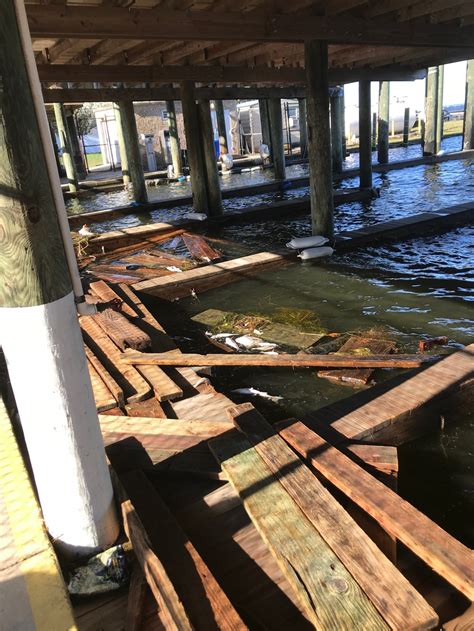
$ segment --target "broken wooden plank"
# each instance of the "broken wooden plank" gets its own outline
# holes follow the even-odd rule
[[[87,344],[100,353],[105,367],[117,381],[124,391],[127,402],[141,401],[151,395],[151,388],[135,368],[122,362],[122,354],[114,343],[107,336],[91,316],[82,316],[79,320],[80,326],[87,336]]]
[[[137,269],[124,265],[110,265],[98,264],[96,265],[90,265],[87,270],[88,273],[98,277],[103,275],[107,276],[122,275],[135,278],[135,282],[145,279],[155,278],[157,276],[164,276],[174,273],[165,269],[154,269],[154,270],[141,267]]]
[[[143,365],[141,366],[136,366],[138,371],[153,388],[155,396],[159,402],[168,401],[183,398],[183,391],[162,369],[157,366],[151,365]]]
[[[143,618],[146,595],[148,587],[144,574],[137,563],[133,567],[129,586],[125,626],[125,631],[140,631]]]
[[[363,531],[302,462],[252,405],[248,403],[229,409],[228,414],[238,429],[243,432],[267,466],[289,495],[293,499],[370,599],[380,614],[392,629],[430,629],[439,621],[436,613]]]
[[[96,356],[87,345],[84,345],[87,359],[97,372],[104,383],[112,394],[118,407],[123,407],[125,403],[124,394],[122,389],[104,367]]]
[[[284,265],[290,262],[286,257],[269,252],[263,252],[244,257],[205,266],[166,277],[138,282],[133,286],[136,291],[141,291],[167,299],[181,298],[190,295],[191,290],[202,292],[208,289],[239,280],[268,268]]]
[[[112,394],[109,390],[92,364],[87,360],[87,364],[96,406],[98,413],[116,407],[116,401]]]
[[[231,436],[215,438],[209,442],[210,447],[240,497],[252,521],[277,561],[301,603],[308,618],[318,630],[349,629],[363,627],[373,629],[385,629],[389,628],[361,588],[263,461],[245,437],[236,432]]]
[[[187,233],[183,233],[182,238],[188,250],[192,257],[198,260],[209,263],[222,258],[222,254],[210,246],[208,242],[202,237],[198,235]]]
[[[344,367],[367,368],[379,367],[388,368],[414,368],[428,362],[432,362],[439,358],[433,356],[411,355],[398,355],[394,356],[378,355],[358,357],[350,355],[326,355],[322,356],[310,354],[280,354],[276,355],[240,353],[234,354],[183,354],[175,355],[155,353],[144,353],[129,351],[124,356],[124,362],[131,364],[173,366],[257,366],[302,368],[303,367]]]
[[[173,586],[172,601],[166,600],[160,595],[160,606],[165,606],[165,610],[176,611],[181,608],[185,615],[181,622],[184,626],[176,626],[179,630],[189,628],[206,630],[239,631],[247,628],[195,548],[181,528],[153,486],[142,472],[136,471],[121,476],[120,480],[129,498],[129,502],[143,527],[142,535],[150,542],[150,547],[160,564],[160,571],[147,578],[150,584],[150,577],[155,587],[160,591],[166,582]],[[139,559],[136,549],[136,531],[127,533]],[[141,561],[146,570],[148,564],[143,554]],[[127,520],[130,524],[130,514]]]
[[[88,246],[88,252],[105,251],[109,252],[118,248],[153,240],[157,238],[160,240],[170,238],[177,233],[182,234],[184,231],[171,224],[161,223],[154,223],[112,231],[100,234],[89,239]]]
[[[137,312],[125,302],[122,299],[108,284],[102,281],[91,282],[89,287],[92,292],[104,302],[119,301],[122,312],[127,316],[133,319],[137,317]]]
[[[233,424],[226,418],[224,422],[217,422],[209,420],[197,421],[177,419],[141,417],[128,418],[121,416],[114,417],[109,415],[103,416],[99,414],[99,419],[102,431],[128,432],[135,435],[142,434],[147,434],[163,436],[184,436],[193,437],[199,441],[206,441],[212,438],[220,435],[233,428]]]
[[[143,401],[131,403],[126,405],[125,408],[128,416],[133,417],[144,417],[163,418],[167,416],[157,399],[154,397]]]
[[[425,422],[419,426],[413,414],[426,405],[459,389],[474,376],[474,343],[431,365],[413,375],[408,374],[399,376],[309,414],[304,418],[305,422],[319,434],[331,431],[331,443],[338,439],[362,440],[392,445],[398,445],[417,436],[428,426]],[[430,428],[434,427],[434,422],[427,422]]]
[[[196,264],[189,260],[165,253],[161,251],[158,252],[152,251],[145,253],[140,253],[134,254],[121,258],[121,261],[128,264],[137,265],[141,265],[148,268],[155,269],[160,269],[164,267],[171,266],[177,267],[181,269],[188,269],[195,266]]]
[[[143,351],[150,349],[151,345],[151,339],[146,333],[132,323],[123,315],[114,309],[110,308],[106,308],[93,316],[95,322],[97,322],[102,329],[123,352],[128,348]]]
[[[314,469],[363,509],[389,532],[430,566],[434,571],[445,579],[471,600],[474,600],[474,553],[407,502],[372,476],[302,423],[298,421],[287,427],[278,427],[280,434],[289,445],[311,464]]]
[[[394,341],[358,336],[351,336],[339,349],[338,354],[348,353],[360,350],[367,350],[369,354],[378,355],[388,354],[395,351],[396,345]],[[342,370],[319,371],[317,376],[346,384],[358,386],[367,385],[372,378],[374,373],[373,369],[368,368],[366,369]]]
[[[198,421],[213,421],[228,424],[227,413],[227,409],[234,404],[230,399],[223,394],[215,391],[211,386],[211,391],[207,392],[203,392],[189,398],[170,403],[173,411],[177,418]]]

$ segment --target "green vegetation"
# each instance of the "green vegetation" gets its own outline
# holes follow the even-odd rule
[[[211,327],[212,333],[252,333],[255,329],[259,329],[271,324],[281,324],[291,326],[300,331],[311,333],[324,333],[327,331],[322,326],[319,317],[311,310],[281,307],[276,309],[273,313],[269,314],[254,312],[243,314],[228,312],[219,320],[214,323]]]
[[[99,152],[95,153],[88,153],[87,156],[88,169],[103,165],[102,154]]]

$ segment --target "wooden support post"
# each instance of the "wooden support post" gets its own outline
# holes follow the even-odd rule
[[[474,59],[472,59],[467,61],[466,76],[466,93],[464,117],[463,146],[464,150],[474,149]]]
[[[65,170],[70,192],[75,192],[79,189],[77,172],[75,166],[72,154],[71,140],[66,120],[64,104],[56,103],[54,105],[54,111],[59,139],[59,147],[62,154],[63,163]]]
[[[176,114],[175,104],[173,100],[167,100],[166,105],[168,114],[169,138],[171,157],[173,169],[175,177],[182,175],[182,161],[179,137]]]
[[[410,126],[409,128],[410,113],[410,109],[408,106],[404,111],[404,115],[403,136],[403,144],[404,146],[408,146],[409,138]]]
[[[443,103],[444,81],[444,65],[440,65],[438,68],[438,78],[437,101],[437,109],[436,114],[437,118],[436,127],[436,152],[439,152],[441,149],[441,145],[443,137]]]
[[[306,98],[298,98],[299,116],[299,121],[300,143],[300,153],[301,157],[306,157],[308,152],[307,143],[307,121],[306,102]]]
[[[268,109],[268,99],[259,99],[259,109],[261,128],[262,143],[266,144],[271,150],[271,139],[269,118]]]
[[[127,101],[120,101],[119,104],[120,115],[123,137],[127,159],[130,178],[130,183],[133,190],[133,196],[134,200],[140,203],[145,203],[148,201],[144,175],[143,165],[138,140],[138,135],[134,111],[133,102]]]
[[[216,114],[218,131],[219,139],[220,155],[227,154],[229,150],[228,146],[227,137],[227,132],[226,128],[225,115],[224,104],[223,100],[218,99],[214,101]]]
[[[62,168],[59,158],[59,149],[57,144],[56,135],[55,135],[53,127],[50,121],[48,119],[48,124],[50,132],[51,139],[53,147],[54,155],[56,164],[58,171],[59,174],[61,174]]]
[[[332,166],[333,172],[338,173],[342,172],[343,157],[342,136],[343,121],[341,119],[341,113],[340,100],[342,95],[340,88],[334,88],[331,92],[330,102],[331,128],[331,140]]]
[[[120,108],[118,103],[114,103],[113,107],[116,124],[116,128],[119,147],[120,158],[122,175],[123,183],[127,188],[130,184],[130,173],[127,153],[125,144],[122,121],[121,117]]]
[[[341,114],[342,128],[342,148],[344,160],[346,158],[347,154],[346,131],[345,120],[345,104],[344,85],[341,86],[342,93],[340,101]]]
[[[222,215],[223,211],[222,206],[222,199],[214,140],[214,135],[209,100],[199,100],[197,105],[201,135],[202,149],[206,174],[206,185],[208,205],[207,213],[209,217],[214,217]]]
[[[181,97],[184,121],[187,150],[187,157],[190,170],[193,199],[193,205],[196,212],[208,214],[208,204],[206,178],[206,172],[201,143],[200,126],[194,91],[194,83],[191,81],[185,81],[181,83]]]
[[[372,151],[378,150],[377,149],[377,114],[373,111],[372,116],[371,138]]]
[[[281,105],[281,100],[278,98],[270,98],[268,101],[268,106],[270,133],[271,137],[271,149],[274,171],[275,180],[284,180],[286,176],[285,171],[285,159],[283,137],[283,129]]]
[[[390,112],[389,108],[390,98],[390,82],[386,81],[382,81],[379,85],[378,121],[378,137],[377,141],[378,163],[385,164],[389,162],[389,120]]]
[[[331,145],[329,121],[328,51],[327,42],[313,40],[305,42],[305,56],[307,103],[308,151],[310,174],[310,190],[312,229],[313,234],[324,235],[331,240],[333,236],[334,207],[333,202],[331,156]]]
[[[423,150],[423,156],[435,155],[437,153],[436,140],[437,106],[438,84],[438,67],[434,66],[429,68],[426,80],[425,113],[425,128]]]
[[[60,230],[60,212],[64,213],[47,121],[23,1],[7,0],[0,3],[0,70],[2,88],[0,102],[0,231],[2,238],[0,253],[0,320],[1,342],[46,525],[54,542],[65,553],[82,556],[113,544],[118,534],[113,495],[77,314],[65,249],[66,244]]]
[[[359,81],[359,149],[360,171],[360,188],[368,188],[372,187],[372,162],[371,139],[371,83],[367,80]]]
[[[66,122],[68,127],[69,135],[71,142],[71,151],[78,176],[83,180],[86,176],[86,170],[82,153],[73,110],[66,108]]]

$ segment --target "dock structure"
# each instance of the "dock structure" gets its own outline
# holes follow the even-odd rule
[[[468,58],[464,149],[473,149],[473,103],[474,6],[453,7],[450,0],[427,3],[320,2],[268,3],[263,0],[245,0],[236,8],[222,2],[78,1],[3,0],[0,5],[0,138],[2,181],[0,185],[0,339],[6,363],[5,382],[14,411],[0,404],[0,517],[5,594],[0,597],[1,622],[12,628],[75,629],[59,568],[113,545],[124,532],[132,569],[129,589],[73,607],[77,628],[178,629],[302,629],[366,628],[398,631],[436,628],[453,618],[462,618],[474,596],[472,551],[396,494],[397,446],[432,427],[413,413],[438,402],[441,395],[472,386],[472,345],[426,365],[424,355],[331,356],[231,354],[217,341],[210,352],[184,352],[160,322],[171,301],[292,262],[296,254],[263,252],[226,260],[215,244],[193,232],[192,221],[129,228],[90,238],[90,253],[74,252],[44,102],[53,104],[69,192],[79,193],[76,138],[64,105],[108,101],[118,110],[122,181],[130,189],[135,210],[150,210],[133,101],[160,100],[168,102],[170,149],[175,175],[183,173],[177,129],[175,101],[181,101],[192,195],[175,203],[191,203],[206,228],[309,211],[313,233],[326,236],[341,251],[379,241],[460,224],[472,215],[472,204],[422,214],[334,236],[334,204],[372,196],[371,81],[381,82],[379,161],[387,163],[388,82],[428,77],[424,153],[435,157],[442,137],[440,66]],[[286,181],[281,99],[299,98],[301,146],[309,161],[309,198],[224,213],[217,160],[228,148],[223,99],[258,99],[264,142],[270,146],[275,180],[259,187],[275,191],[303,183]],[[287,368],[316,367],[362,370],[400,367],[411,371],[299,420],[273,426],[249,404],[239,405],[214,387],[205,369],[244,365]],[[342,179],[341,163],[345,152],[343,84],[359,81],[360,189],[333,191],[333,179]],[[179,235],[191,256],[186,259],[155,247]],[[220,150],[216,151],[210,103],[215,102]],[[402,543],[404,560],[416,569],[411,573],[398,561],[396,542]],[[419,566],[430,569],[429,580],[416,580]],[[137,292],[154,296],[153,313]],[[381,163],[380,170],[398,167]]]

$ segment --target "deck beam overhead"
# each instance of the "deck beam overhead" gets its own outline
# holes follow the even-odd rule
[[[159,6],[157,10],[114,7],[92,7],[88,6],[34,5],[28,4],[27,8],[31,35],[36,38],[71,38],[92,40],[96,39],[171,40],[185,41],[194,40],[214,41],[285,42],[300,42],[317,39],[333,43],[387,45],[400,46],[471,47],[474,39],[474,28],[470,26],[462,27],[431,24],[368,19],[342,16],[322,16],[300,15],[268,14],[259,11],[237,12],[218,12],[166,10]]]

